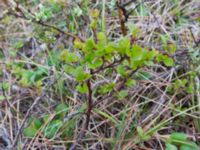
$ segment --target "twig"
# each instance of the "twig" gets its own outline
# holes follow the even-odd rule
[[[83,125],[83,127],[75,142],[70,148],[70,150],[76,150],[77,148],[77,144],[80,144],[81,140],[82,139],[83,139],[85,135],[87,130],[88,130],[90,119],[91,114],[93,107],[92,91],[91,81],[90,80],[92,79],[88,79],[87,81],[88,91],[88,97],[87,95],[88,104],[86,114],[86,119]]]
[[[84,40],[82,37],[75,35],[72,33],[64,31],[61,29],[55,26],[45,23],[40,20],[36,20],[35,18],[36,18],[31,12],[31,16],[34,18],[29,18],[25,16],[27,15],[25,15],[23,10],[22,10],[20,6],[19,8],[19,5],[16,1],[16,5],[14,9],[15,11],[20,13],[20,15],[14,12],[14,13],[11,11],[10,10],[7,14],[13,15],[14,16],[18,18],[21,18],[27,20],[31,20],[31,22],[41,25],[46,27],[51,28],[59,32],[59,33],[67,35],[74,38],[75,39],[80,39],[81,41],[85,41]]]
[[[123,90],[122,89],[125,85],[125,84],[130,77],[140,69],[138,67],[136,70],[132,70],[130,74],[125,78],[123,78],[121,82],[119,82],[117,86],[115,86],[117,87],[113,89],[111,93],[121,91],[119,90]],[[114,94],[110,94],[108,95],[102,99],[98,100],[94,102],[92,107],[95,107],[100,103],[104,101],[110,97],[110,96]]]
[[[127,30],[125,24],[126,20],[127,22],[126,13],[126,9],[121,5],[120,4],[119,0],[116,2],[116,4],[118,8],[118,15],[120,23],[121,31],[124,37],[125,36],[127,35]]]
[[[108,68],[112,68],[122,62],[125,58],[126,57],[120,57],[122,58],[118,60],[114,60],[114,62],[106,66],[103,66],[98,69],[94,71],[92,71],[92,74],[100,73],[99,72]]]

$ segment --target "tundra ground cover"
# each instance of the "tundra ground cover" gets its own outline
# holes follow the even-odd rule
[[[5,149],[53,149],[57,150],[68,149],[124,149],[145,150],[150,149],[163,150],[189,149],[194,150],[199,148],[200,143],[199,139],[200,125],[199,115],[200,111],[200,65],[200,43],[200,2],[196,0],[186,1],[172,0],[166,1],[160,0],[139,1],[135,0],[125,1],[109,0],[96,1],[82,0],[71,1],[41,0],[20,1],[4,0],[0,4],[0,105],[0,115],[1,119],[0,134],[0,148]]]

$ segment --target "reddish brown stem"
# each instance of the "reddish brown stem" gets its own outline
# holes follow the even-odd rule
[[[121,31],[124,36],[128,35],[127,34],[127,30],[125,25],[126,19],[125,13],[127,13],[125,11],[127,10],[123,9],[125,8],[121,6],[119,1],[117,1],[118,13],[118,15],[120,23]]]
[[[88,92],[87,99],[88,105],[86,113],[86,119],[84,124],[82,130],[77,138],[76,143],[75,143],[71,146],[70,150],[76,150],[77,148],[77,144],[80,144],[81,140],[82,139],[83,139],[85,135],[87,130],[88,130],[90,119],[93,106],[92,93],[91,83],[90,79],[87,80]]]

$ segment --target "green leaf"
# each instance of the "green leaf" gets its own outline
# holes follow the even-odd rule
[[[82,15],[83,14],[83,10],[78,6],[77,6],[73,9],[73,13],[78,17]]]
[[[117,67],[117,71],[121,76],[125,77],[127,75],[127,71],[125,66],[124,65],[120,65]]]
[[[134,46],[132,48],[131,55],[131,59],[135,61],[139,61],[143,59],[143,55],[144,53],[141,47],[136,44],[134,44]]]
[[[136,129],[141,139],[145,141],[149,140],[151,137],[148,135],[144,133],[143,129],[139,126],[138,125]]]
[[[190,94],[194,93],[195,92],[194,83],[191,82],[187,88],[186,91]]]
[[[135,62],[133,61],[131,61],[131,68],[134,70],[136,70],[139,65]]]
[[[59,60],[60,53],[56,52],[58,51],[52,51],[54,52],[50,52],[48,56],[47,62],[49,66],[59,66],[57,65],[61,62],[59,61],[60,59]],[[64,61],[64,60],[63,59],[63,61]]]
[[[3,100],[5,100],[5,98],[8,100],[9,100],[13,97],[9,96],[5,97],[4,96],[0,95],[0,101]]]
[[[35,72],[34,77],[32,82],[34,82],[34,83],[39,81],[43,79],[44,77],[45,76],[46,76],[48,72],[47,71],[47,70],[41,67],[37,68],[37,70]]]
[[[101,48],[98,48],[95,52],[95,54],[96,58],[100,59],[107,54],[105,54],[104,45],[106,44],[103,44]]]
[[[5,91],[9,89],[10,85],[10,83],[8,82],[1,82],[0,85],[0,89],[4,89]]]
[[[21,72],[21,76],[22,76],[20,81],[19,82],[24,86],[29,86],[34,83],[35,79],[35,74],[36,76],[35,71],[34,73],[31,69],[30,71],[28,70],[24,70]]]
[[[165,65],[169,67],[174,65],[174,63],[173,59],[165,55],[163,58],[163,61]]]
[[[67,59],[65,61],[66,63],[77,62],[78,62],[79,58],[75,53],[68,53]]]
[[[24,45],[25,44],[21,41],[14,43],[13,48],[19,49],[23,47]]]
[[[38,129],[42,126],[42,121],[40,119],[36,118],[33,120],[34,126],[37,130]]]
[[[186,141],[187,139],[187,135],[188,134],[175,132],[171,134],[170,137],[171,140],[175,140]]]
[[[91,75],[88,73],[82,72],[78,72],[76,75],[76,80],[79,82],[84,81],[90,78]]]
[[[119,53],[123,55],[128,51],[130,51],[130,39],[126,37],[124,38],[122,38],[118,43],[118,48],[117,48]]]
[[[88,93],[88,87],[86,83],[82,83],[84,84],[79,84],[76,88],[76,90],[80,92],[81,94],[85,94]]]
[[[199,146],[194,142],[188,142],[189,145],[190,143],[190,145],[193,149],[194,150],[199,150]]]
[[[47,7],[42,4],[39,4],[39,7],[40,11],[36,13],[36,20],[38,21],[43,20],[41,21],[46,21],[51,18],[53,14],[52,9],[52,8]]]
[[[115,45],[114,47],[113,43],[108,43],[108,45],[106,45],[105,50],[106,53],[113,53],[115,50]]]
[[[162,54],[158,54],[156,58],[157,62],[161,62],[163,59],[163,55]]]
[[[76,125],[76,115],[75,117],[70,120],[69,120],[63,124],[63,125],[60,130],[61,130],[61,134],[62,132],[61,137],[65,138],[69,138],[73,137],[74,132]]]
[[[70,66],[65,66],[65,70],[67,71],[75,77],[78,82],[79,82],[89,79],[91,75],[89,73],[85,73],[83,67],[81,66],[76,67],[78,68],[74,68]]]
[[[121,90],[119,93],[119,99],[122,100],[128,95],[128,92],[125,90]]]
[[[26,137],[32,137],[33,138],[36,134],[38,130],[39,129],[37,129],[34,127],[28,127],[24,129],[24,132],[23,132]]]
[[[86,52],[91,52],[96,46],[94,40],[91,38],[87,39],[87,40],[84,46],[83,50]]]
[[[195,150],[193,148],[187,145],[181,145],[180,148],[180,150]]]
[[[102,32],[101,32],[97,34],[97,42],[96,47],[97,51],[95,51],[97,55],[96,56],[100,57],[105,55],[105,47],[107,46],[107,42],[106,35]]]
[[[65,61],[67,58],[68,54],[68,50],[63,50],[60,54],[60,59],[61,61]]]
[[[139,61],[135,60],[132,60],[131,58],[131,64],[130,65],[133,70],[135,70],[140,66],[142,66],[144,61],[142,60],[137,60]]]
[[[93,62],[88,64],[88,68],[93,69],[95,69],[101,66],[102,66],[103,62],[101,59],[95,59],[92,61]]]
[[[5,100],[5,97],[2,95],[0,95],[0,101]]]
[[[65,61],[67,63],[71,63],[78,62],[79,58],[78,57],[75,53],[70,52],[67,50],[63,50],[60,55],[60,60]]]
[[[106,44],[106,36],[103,32],[99,32],[97,35],[98,42],[100,42]]]
[[[64,67],[64,71],[69,74],[73,75],[77,73],[74,72],[76,72],[76,68],[72,67],[74,66],[69,65],[65,65]]]
[[[153,60],[155,56],[156,57],[157,56],[159,52],[154,49],[153,50],[147,53],[147,58],[146,56],[147,60]]]
[[[105,94],[112,91],[115,86],[115,83],[111,83],[104,85],[100,87],[100,90],[99,90],[101,94]]]
[[[138,125],[136,129],[138,133],[141,137],[145,134],[144,133],[143,129],[139,126]]]
[[[98,9],[93,9],[90,14],[93,18],[98,18],[100,13]]]
[[[69,109],[69,107],[65,104],[62,103],[60,104],[55,108],[56,114],[58,117],[64,117],[64,116],[67,112]]]
[[[42,126],[42,122],[41,119],[35,118],[31,118],[29,121],[31,122],[30,126],[24,129],[24,135],[28,137],[34,137],[38,131],[41,126]]]
[[[150,140],[151,136],[149,135],[144,134],[144,137],[143,135],[142,140],[146,141]]]
[[[62,125],[62,121],[60,120],[55,120],[50,123],[48,125],[43,131],[44,135],[48,138],[50,139],[54,137],[55,135],[59,130]]]
[[[95,19],[96,20],[93,19],[90,24],[90,26],[92,29],[96,29],[97,27],[97,20]]]
[[[160,34],[160,37],[162,42],[165,48],[167,44],[167,41],[169,41],[169,36],[168,35],[164,35]]]
[[[175,145],[168,143],[166,143],[166,149],[164,150],[178,150],[178,149]]]
[[[182,80],[178,79],[176,80],[175,80],[174,84],[174,88],[177,89],[178,89],[182,86],[181,81]]]
[[[81,42],[80,39],[75,39],[74,42],[74,48],[81,49],[84,47],[84,43]]]
[[[184,144],[180,146],[180,150],[199,150],[199,147],[196,143],[192,142],[187,142],[187,144]]]
[[[136,85],[136,81],[132,79],[128,79],[126,83],[126,84],[128,87],[132,87]]]

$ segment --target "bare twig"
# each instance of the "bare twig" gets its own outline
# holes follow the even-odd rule
[[[120,23],[121,31],[123,36],[127,35],[127,31],[126,26],[125,24],[127,20],[126,15],[126,9],[121,5],[120,4],[119,0],[118,0],[116,4],[117,4],[118,10],[118,15]]]

